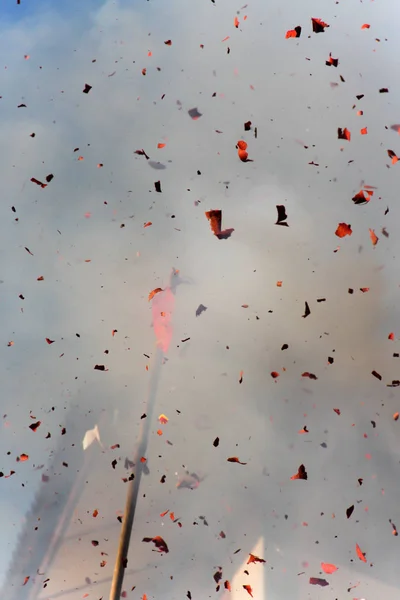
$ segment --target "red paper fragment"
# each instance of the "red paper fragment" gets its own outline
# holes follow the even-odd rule
[[[357,205],[361,204],[365,204],[369,202],[373,194],[373,190],[360,190],[352,199],[353,203]]]
[[[379,239],[376,235],[373,229],[369,229],[369,233],[371,241],[373,246],[377,246],[375,245],[377,244]]]
[[[253,591],[251,586],[247,584],[245,585],[243,585],[243,587],[251,597],[253,597],[253,593],[252,593]]]
[[[324,579],[320,578],[310,577],[309,582],[312,585],[318,585],[322,587],[325,587],[329,585],[328,581]]]
[[[314,33],[317,33],[324,32],[325,28],[329,27],[329,25],[318,18],[313,18],[311,19],[312,23],[312,28]]]
[[[255,555],[251,554],[249,554],[249,558],[246,564],[257,563],[265,563],[266,561],[264,559],[260,558]]]
[[[37,179],[33,177],[31,178],[31,182],[32,182],[38,185],[42,188],[46,188],[47,186],[48,185],[43,183]]]
[[[339,60],[332,57],[331,53],[329,53],[329,57],[327,61],[325,62],[326,66],[330,66],[337,67],[339,63]]]
[[[360,560],[361,561],[365,563],[367,562],[367,560],[364,554],[358,544],[356,544],[356,553],[358,557]]]
[[[40,425],[41,425],[41,421],[36,421],[38,422],[33,423],[28,427],[34,432],[36,432]]]
[[[298,468],[298,472],[294,475],[291,478],[291,480],[301,479],[306,480],[308,479],[308,475],[306,471],[305,467],[302,463]]]
[[[299,38],[301,34],[302,29],[301,26],[296,26],[294,29],[290,30],[287,31],[285,37],[286,39],[295,38]]]
[[[152,542],[153,542],[158,552],[162,553],[163,552],[168,553],[169,551],[168,547],[164,539],[160,536],[156,536],[152,538],[149,538],[145,537],[142,541],[147,543]]]
[[[155,288],[149,293],[148,300],[149,302],[153,299],[156,294],[161,292],[164,290],[161,288]]]
[[[211,230],[216,237],[221,240],[224,239],[228,239],[235,230],[232,228],[222,230],[222,210],[211,210],[204,213],[208,221],[209,219]]]
[[[242,464],[240,465],[245,465],[248,463],[242,462],[240,461],[238,457],[231,457],[227,459],[228,462]]]
[[[343,139],[349,141],[350,141],[351,137],[351,135],[350,131],[346,128],[343,129],[339,128],[338,129],[338,139]]]
[[[321,562],[321,568],[325,574],[332,574],[337,571],[338,567],[333,564]]]
[[[307,372],[303,372],[305,373],[302,373],[302,377],[306,377],[313,380],[317,380],[318,378],[315,374]]]

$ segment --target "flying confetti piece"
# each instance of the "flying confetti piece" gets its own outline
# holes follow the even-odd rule
[[[207,307],[202,304],[200,304],[196,310],[196,317],[200,316],[201,314],[207,310]]]
[[[231,457],[227,459],[227,462],[236,463],[241,465],[245,465],[248,463],[242,462],[240,461],[238,457]]]
[[[239,159],[243,162],[253,162],[253,160],[249,159],[247,150],[248,144],[243,140],[239,140],[236,145],[236,147],[238,151],[238,155]]]
[[[373,229],[369,229],[369,233],[371,241],[373,246],[376,246],[378,242],[379,238],[376,235]]]
[[[315,374],[308,372],[303,372],[302,375],[302,377],[311,379],[312,380],[317,380],[318,378]]]
[[[285,37],[287,39],[294,38],[298,38],[301,36],[301,32],[302,30],[301,26],[296,26],[294,29],[290,30],[287,31]]]
[[[145,156],[146,160],[149,160],[150,158],[143,149],[139,150],[136,150],[134,153],[141,156]]]
[[[344,223],[339,223],[337,228],[335,232],[335,235],[340,238],[342,238],[346,236],[351,236],[352,232],[351,225]]]
[[[169,419],[168,418],[165,414],[160,414],[158,418],[159,422],[164,425],[168,423]]]
[[[298,472],[294,475],[291,478],[291,480],[301,479],[306,480],[308,479],[308,475],[306,471],[305,467],[302,463],[298,468]]]
[[[163,538],[159,536],[156,536],[152,538],[148,537],[144,537],[142,541],[147,543],[152,542],[155,546],[158,552],[163,553],[168,553],[169,551],[167,544]]]
[[[356,553],[360,561],[364,562],[365,564],[367,561],[367,560],[364,553],[362,551],[359,545],[357,543],[356,546]]]
[[[86,83],[85,84],[83,91],[82,89],[83,93],[88,94],[92,88],[92,86]]]
[[[233,228],[222,230],[222,210],[211,210],[204,213],[208,221],[209,219],[211,230],[216,237],[221,240],[227,239],[231,236],[234,231]]]
[[[155,288],[149,293],[148,300],[149,302],[153,299],[155,295],[161,292],[163,292],[163,289],[161,288]]]
[[[335,573],[338,569],[338,567],[334,565],[335,564],[321,562],[321,568],[323,572],[327,574],[331,574]]]
[[[322,587],[325,587],[329,585],[328,581],[324,579],[320,578],[310,577],[309,582],[312,585],[318,585]]]
[[[83,450],[86,450],[96,439],[102,448],[103,446],[100,439],[100,435],[98,427],[98,425],[96,425],[93,429],[86,431],[82,444],[83,444]]]
[[[350,131],[346,128],[343,129],[339,128],[338,128],[338,139],[343,139],[349,141],[351,140],[351,135]]]
[[[304,318],[308,317],[311,313],[308,303],[309,302],[305,302],[305,311],[304,315],[301,316]]]
[[[337,67],[339,63],[339,60],[332,57],[331,53],[329,53],[329,57],[327,61],[325,62],[326,66],[330,66]]]
[[[246,590],[249,595],[253,598],[253,591],[251,586],[247,584],[244,584],[242,587]]]
[[[36,432],[39,427],[40,427],[41,423],[41,421],[37,421],[37,422],[31,424],[29,427],[33,432]]]
[[[289,227],[288,223],[286,223],[287,217],[286,209],[284,205],[276,205],[277,213],[278,213],[277,220],[275,224],[278,225]]]
[[[41,181],[33,177],[32,177],[30,181],[34,183],[42,188],[46,188],[47,186],[48,185],[41,182]]]
[[[249,558],[247,562],[247,564],[256,563],[265,563],[267,562],[263,559],[258,557],[258,556],[251,554],[249,554]]]
[[[329,25],[318,18],[313,18],[311,19],[312,23],[312,29],[314,33],[319,33],[324,32],[326,28],[330,27]]]
[[[360,190],[352,199],[353,203],[357,205],[361,204],[365,204],[369,202],[373,194],[373,190]]]
[[[197,108],[193,108],[187,111],[192,120],[198,120],[202,115],[203,114],[199,112]]]

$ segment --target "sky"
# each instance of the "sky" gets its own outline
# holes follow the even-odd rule
[[[141,426],[148,422],[147,475],[143,477],[124,587],[127,599],[231,596],[249,597],[242,585],[218,593],[213,575],[221,566],[224,581],[231,581],[257,543],[265,563],[249,564],[248,586],[261,570],[265,577],[263,599],[338,597],[350,593],[350,598],[399,597],[395,571],[399,455],[398,388],[389,386],[399,378],[398,253],[397,157],[400,141],[395,125],[400,124],[396,8],[394,0],[289,3],[253,1],[244,6],[224,0],[27,3],[19,4],[8,2],[0,34],[1,182],[0,226],[2,342],[0,346],[3,408],[0,473],[1,495],[0,583],[9,600],[37,600],[108,597],[127,489],[125,457],[132,459]],[[30,531],[29,572],[16,570],[14,556],[22,532]],[[213,234],[205,212],[222,210],[222,229],[234,229],[226,240]],[[158,348],[153,318],[160,318],[172,337],[168,347]],[[160,535],[168,542],[169,552],[161,555],[141,539]],[[98,424],[100,439],[84,451],[81,440]],[[168,294],[172,268],[180,271],[173,298]],[[277,225],[277,205],[286,209],[288,227]],[[241,162],[236,145],[245,140],[250,161]],[[311,17],[325,22],[324,32],[313,33]],[[306,468],[307,480],[291,479],[301,464]],[[368,202],[358,205],[351,199],[366,189]],[[351,235],[337,236],[339,224],[350,226]],[[327,575],[320,563],[337,565],[336,572]],[[298,25],[302,27],[300,38],[285,36]],[[30,510],[36,496],[45,498],[32,514]],[[186,476],[196,489],[178,485]],[[338,139],[338,128],[346,129],[348,139]],[[162,289],[149,301],[151,290]]]

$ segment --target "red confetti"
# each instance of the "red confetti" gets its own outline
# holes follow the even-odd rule
[[[361,561],[365,563],[367,562],[367,560],[364,554],[358,544],[356,544],[356,553],[358,557],[360,560]]]
[[[248,463],[242,462],[240,461],[238,457],[231,457],[227,459],[228,462],[242,464],[240,465],[245,465]]]
[[[321,566],[321,568],[324,573],[328,574],[332,574],[337,571],[338,567],[333,564],[327,563],[323,563],[322,561]]]
[[[165,541],[162,537],[158,536],[154,536],[156,537],[150,538],[145,537],[142,541],[147,543],[152,542],[153,542],[158,552],[162,553],[163,552],[168,553],[169,551],[168,547]]]

